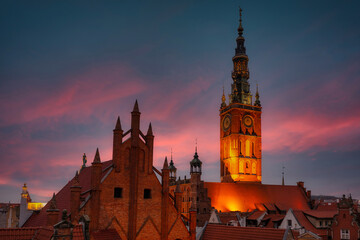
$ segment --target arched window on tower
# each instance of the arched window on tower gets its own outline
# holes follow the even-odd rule
[[[256,174],[256,163],[255,161],[252,165],[252,174]]]
[[[246,161],[245,169],[245,173],[248,174],[252,173],[251,172],[251,169],[250,162],[248,161]]]
[[[242,145],[242,141],[239,141],[239,146],[238,147],[239,151],[239,155],[242,155],[242,148],[241,150]]]
[[[239,162],[239,171],[240,173],[244,173],[244,162],[245,161],[241,160]]]
[[[246,156],[250,156],[250,141],[248,140],[246,140],[245,145],[245,154]]]
[[[253,141],[252,144],[252,156],[256,155],[254,154],[255,152],[255,145]]]

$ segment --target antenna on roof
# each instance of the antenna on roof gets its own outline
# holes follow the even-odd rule
[[[284,172],[285,168],[283,164],[282,169],[282,184],[284,187]]]

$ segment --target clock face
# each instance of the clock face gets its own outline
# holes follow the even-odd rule
[[[222,124],[223,131],[225,132],[229,130],[231,123],[231,117],[230,115],[226,115],[223,119]]]
[[[251,127],[253,125],[253,121],[251,117],[249,116],[245,116],[243,119],[244,125],[247,127]]]

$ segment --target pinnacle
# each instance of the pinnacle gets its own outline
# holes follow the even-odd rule
[[[148,136],[153,136],[152,126],[150,122],[149,127],[147,133]]]
[[[168,169],[168,164],[167,157],[165,157],[164,166],[163,164],[163,169]]]
[[[120,117],[118,116],[115,128],[114,130],[122,130],[120,119]]]
[[[99,149],[97,148],[93,163],[101,163],[99,151]]]
[[[139,112],[138,101],[136,100],[133,110],[133,112]]]

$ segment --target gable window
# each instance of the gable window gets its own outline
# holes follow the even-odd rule
[[[347,229],[341,229],[340,236],[341,234],[340,238],[343,239],[350,239],[350,231]]]
[[[289,219],[288,222],[288,226],[291,227],[292,227],[292,220]]]
[[[115,188],[114,189],[114,198],[122,198],[122,188],[117,187]]]
[[[144,199],[151,199],[151,189],[144,189]]]

